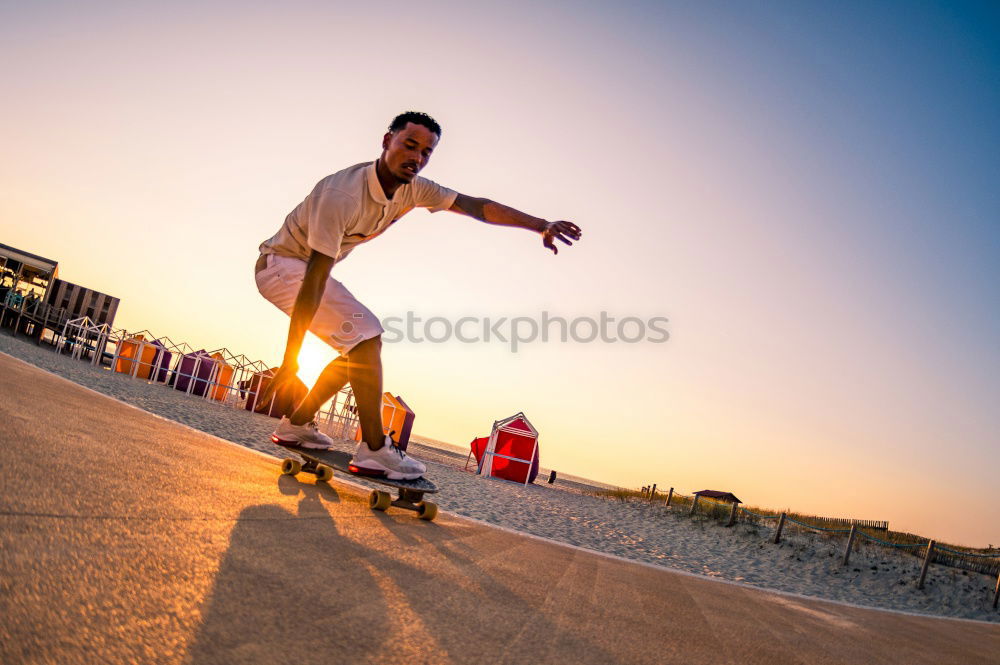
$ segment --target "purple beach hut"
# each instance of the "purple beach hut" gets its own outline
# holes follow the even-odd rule
[[[213,359],[204,349],[182,356],[174,373],[174,386],[176,390],[187,392],[192,379],[194,383],[190,393],[202,397],[206,394],[215,364]]]

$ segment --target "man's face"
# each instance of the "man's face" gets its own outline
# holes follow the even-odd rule
[[[411,182],[427,163],[439,139],[436,134],[422,125],[408,123],[405,127],[393,133],[387,133],[383,139],[383,162],[395,178],[402,182],[407,183]]]

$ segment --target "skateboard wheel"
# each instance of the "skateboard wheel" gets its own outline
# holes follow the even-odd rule
[[[282,474],[296,476],[301,470],[301,463],[297,460],[290,458],[285,458],[282,463],[281,470]]]
[[[372,490],[369,497],[370,507],[375,510],[386,511],[391,504],[391,495],[387,492],[376,490]]]
[[[438,512],[438,508],[435,503],[427,501],[423,501],[418,504],[418,517],[423,520],[430,521],[434,520]]]
[[[316,471],[317,480],[323,482],[328,481],[333,478],[334,473],[333,469],[329,466],[320,464],[317,468]]]

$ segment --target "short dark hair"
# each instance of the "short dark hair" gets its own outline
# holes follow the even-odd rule
[[[425,113],[413,111],[408,111],[398,115],[393,119],[388,128],[389,132],[395,132],[404,128],[409,123],[421,125],[433,132],[440,138],[441,136],[441,127],[432,117]]]

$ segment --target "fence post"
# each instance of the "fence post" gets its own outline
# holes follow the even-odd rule
[[[695,512],[698,501],[700,497],[697,493],[693,497],[692,504],[689,513],[689,515],[693,515]]]
[[[927,549],[917,586],[918,589],[923,589],[926,575],[928,568],[933,556],[933,551],[935,546],[935,542],[932,538],[928,543]]]
[[[844,555],[842,565],[846,566],[849,562],[849,560],[856,534],[857,525],[852,525],[848,539]]]
[[[728,522],[727,522],[726,526],[729,527],[733,526],[735,524],[736,516],[739,505],[740,504],[733,502],[732,507]]]
[[[993,607],[995,610],[998,606],[998,601],[1000,601],[1000,574],[998,574],[997,583],[993,599]]]
[[[666,506],[670,507],[674,489],[672,486],[669,490],[666,502]]]
[[[651,501],[655,500],[656,494],[656,489],[657,485],[658,484],[654,483],[651,488],[650,495],[650,501]]]
[[[786,512],[782,512],[779,518],[774,538],[772,543],[776,544],[780,543],[783,528],[786,516]]]

